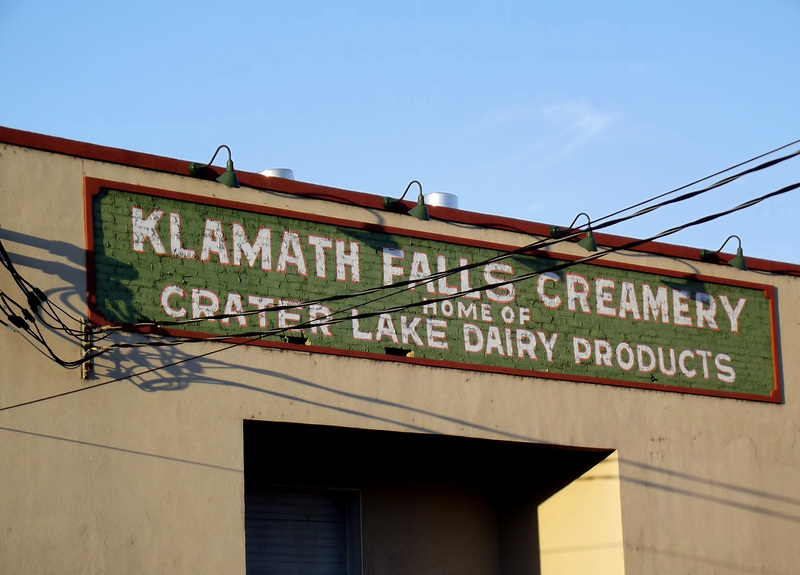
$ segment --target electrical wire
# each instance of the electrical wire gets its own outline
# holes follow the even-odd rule
[[[580,226],[573,232],[554,238],[546,238],[497,255],[485,260],[468,264],[419,278],[411,279],[358,292],[329,296],[305,302],[292,302],[286,305],[229,314],[219,314],[177,321],[141,322],[124,327],[130,329],[153,327],[181,326],[217,319],[235,318],[262,313],[293,309],[358,298],[382,292],[383,294],[357,305],[368,305],[410,289],[419,283],[424,284],[513,256],[539,250],[573,238],[583,232]],[[800,151],[768,161],[718,181],[708,186],[659,203],[640,210],[630,215],[608,221],[611,217],[666,196],[800,142],[798,140],[696,181],[595,220],[592,228],[603,229],[649,213],[662,207],[684,201],[730,183],[744,176],[773,166],[800,155]],[[24,325],[30,336],[42,345],[53,360],[65,367],[74,368],[111,350],[126,347],[173,345],[195,340],[185,338],[169,342],[146,342],[135,344],[114,344],[87,354],[78,361],[66,361],[57,356],[45,341],[37,325],[35,333]],[[0,260],[10,273],[27,298],[29,305],[37,314],[43,303],[51,306],[44,293],[20,275],[0,241]],[[441,298],[425,300],[408,305],[417,307],[511,284],[532,276],[528,274],[508,281],[490,284]],[[62,330],[68,335],[80,340],[84,335],[84,331],[67,327],[51,307],[47,314],[58,322],[58,327],[43,320],[49,328]],[[291,328],[239,334],[228,336],[219,336],[225,339],[247,337],[263,338],[301,328],[300,324],[295,324]],[[643,240],[639,240],[566,265],[592,260],[611,252],[633,247],[649,242],[659,235]],[[339,323],[353,317],[338,317],[352,311],[357,306],[351,306],[324,316],[331,322]],[[111,329],[118,330],[123,326],[112,326],[107,330],[101,327],[102,339],[110,336]],[[322,322],[317,318],[304,327],[316,327],[330,324]],[[5,312],[10,321],[19,324],[19,317]],[[551,270],[538,270],[532,274],[537,275]],[[664,235],[680,231],[684,227],[679,227]],[[390,310],[409,309],[402,306]],[[81,321],[66,313],[74,321]],[[18,303],[13,302],[18,308],[23,309]],[[375,314],[357,316],[370,317]]]
[[[800,139],[798,139],[753,157],[749,159],[704,177],[666,192],[657,195],[628,207],[624,208],[593,221],[593,223],[609,219],[627,211],[631,210],[690,187],[697,184],[755,161],[778,152],[796,144],[800,143]]]
[[[405,280],[356,292],[323,297],[308,301],[270,307],[269,311],[274,312],[301,308],[344,300],[348,300],[386,291],[390,292],[366,303],[391,297],[419,283],[428,283],[515,256],[536,250],[540,250],[574,238],[581,234],[589,223],[572,229],[576,230],[554,238],[544,238],[515,249],[509,250],[487,259],[471,263],[428,275],[424,279],[418,278]],[[674,192],[692,185],[688,184],[677,189],[595,220],[591,224],[592,230],[600,230],[620,224],[653,212],[658,209],[688,200],[733,182],[745,176],[771,167],[800,155],[800,149],[792,153],[763,163],[715,182],[707,186],[641,209],[630,215],[609,220],[613,216]],[[264,310],[257,309],[228,314],[217,314],[183,320],[164,320],[156,322],[140,322],[130,325],[134,328],[183,326],[200,323],[210,320],[230,319],[263,313]],[[752,159],[694,182],[703,181],[755,160]],[[782,149],[800,141],[791,143],[756,157],[758,159]],[[496,287],[500,284],[491,284]]]
[[[598,230],[622,223],[652,212],[662,207],[685,201],[732,182],[741,177],[773,166],[797,156],[800,151],[769,161],[721,180],[711,185],[643,209],[631,215],[608,221],[612,217],[671,194],[786,148],[800,141],[796,140],[770,151],[675,189],[597,219],[592,224],[593,229]],[[538,240],[525,246],[504,252],[487,260],[475,262],[426,276],[424,283],[430,282],[527,252],[537,249],[542,249],[570,239],[581,233],[583,226],[579,226],[574,233],[563,235],[556,239],[548,239]],[[379,298],[390,297],[418,283],[418,278],[350,293],[324,297],[304,302],[294,302],[290,305],[269,307],[272,312],[288,309],[295,309],[361,297],[383,291],[392,291]],[[0,241],[0,258],[11,273],[17,283],[26,294],[29,304],[34,311],[38,311],[40,305],[47,301],[46,296],[23,278],[15,269]],[[233,314],[218,314],[189,319],[153,322],[138,322],[127,327],[136,329],[151,327],[180,326],[203,322],[212,319],[222,319],[259,314],[264,310],[255,309]],[[51,316],[59,322],[60,330],[79,340],[83,335],[83,330],[69,329],[54,312]],[[100,332],[105,333],[106,329],[101,327]],[[81,321],[72,316],[73,321]],[[53,329],[58,329],[54,326],[47,325]]]
[[[215,336],[211,335],[198,338],[186,337],[179,340],[154,343],[143,342],[139,344],[123,344],[119,346],[111,345],[108,350],[118,347],[144,347],[150,345],[165,346],[196,342],[228,341],[242,339],[258,340],[284,334],[288,332],[334,325],[355,319],[365,319],[385,314],[397,313],[416,308],[429,306],[433,304],[458,298],[472,293],[486,291],[528,280],[543,274],[564,270],[576,265],[592,261],[623,250],[628,250],[701,224],[709,222],[755,205],[765,200],[794,190],[800,187],[800,183],[795,183],[738,205],[729,209],[714,213],[668,229],[647,238],[630,241],[622,245],[607,248],[578,259],[560,263],[503,281],[491,284],[487,284],[437,298],[429,298],[418,301],[386,308],[376,311],[352,313],[358,306],[353,306],[336,311],[326,316],[288,326],[253,332],[240,332],[235,334]],[[293,309],[298,306],[285,306],[284,309]],[[357,304],[362,306],[378,300]],[[276,311],[273,307],[267,311]]]
[[[151,368],[110,380],[55,394],[7,406],[0,407],[0,412],[18,408],[43,402],[51,399],[55,399],[101,387],[114,383],[127,380],[178,365],[225,351],[241,344],[233,344],[229,346],[212,350],[206,353],[193,356],[162,365]]]
[[[800,187],[800,181],[748,201],[726,210],[705,216],[675,227],[663,231],[648,238],[629,242],[622,246],[612,247],[595,254],[591,254],[581,259],[553,266],[548,270],[542,270],[503,282],[486,286],[480,286],[471,292],[482,288],[487,289],[526,280],[546,272],[565,268],[576,264],[594,260],[614,252],[635,247],[673,234],[688,228],[703,224],[753,206],[767,199],[790,192]],[[191,361],[200,359],[246,344],[242,341],[237,341],[226,346],[212,350],[138,372],[95,384],[7,406],[0,407],[0,412],[27,406],[104,386],[168,368]],[[388,313],[392,310],[384,310],[380,312],[373,312],[351,316],[361,318],[372,317],[381,313]],[[401,309],[408,309],[422,305],[430,305],[434,300],[428,300],[424,302],[405,305]],[[458,293],[441,300],[459,297]],[[297,325],[283,330],[296,329]],[[208,341],[204,339],[194,341]],[[340,319],[336,323],[344,320]]]

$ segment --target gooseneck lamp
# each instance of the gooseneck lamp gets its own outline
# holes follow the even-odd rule
[[[225,172],[215,179],[217,181],[229,187],[240,188],[238,178],[235,172],[230,148],[226,145],[221,145],[216,150],[210,161],[206,164],[202,164],[193,162],[189,164],[188,170],[191,175],[198,176],[206,168],[212,165],[219,151],[224,148],[227,150],[229,158],[228,158]]]
[[[384,197],[382,202],[385,209],[390,210],[394,209],[399,202],[403,200],[413,184],[417,184],[419,188],[419,193],[416,206],[409,210],[407,213],[420,220],[427,221],[430,219],[424,200],[424,197],[422,189],[422,184],[416,180],[412,180],[408,185],[401,197],[397,199],[389,197]]]
[[[558,237],[572,232],[574,226],[580,216],[585,216],[587,219],[587,233],[584,238],[577,242],[585,251],[593,252],[597,251],[597,245],[591,227],[591,221],[589,217],[586,213],[582,212],[577,215],[573,221],[568,227],[564,228],[557,226],[550,226],[550,233],[552,237]]]
[[[736,256],[726,263],[731,266],[741,270],[746,271],[747,269],[746,261],[743,255],[743,251],[741,245],[741,239],[736,235],[730,235],[723,243],[718,250],[712,251],[701,249],[699,254],[702,261],[714,261],[730,239],[736,238],[738,245]]]

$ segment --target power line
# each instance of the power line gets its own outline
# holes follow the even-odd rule
[[[229,346],[209,351],[209,352],[185,358],[166,364],[110,380],[102,382],[48,396],[35,399],[4,407],[0,407],[0,412],[18,408],[54,399],[105,386],[110,384],[119,382],[178,365],[224,351],[241,344],[233,344]]]
[[[705,216],[666,230],[645,239],[631,241],[622,246],[613,247],[577,260],[555,265],[549,268],[514,278],[505,282],[483,286],[470,291],[484,290],[526,280],[541,274],[564,269],[574,265],[598,259],[612,253],[637,246],[725,216],[751,207],[767,199],[793,191],[800,188],[800,182],[797,182],[728,209]],[[226,346],[159,366],[96,384],[0,408],[0,412],[38,403],[140,376],[194,360],[199,359],[249,343],[245,341],[238,341]],[[470,292],[463,292],[445,297],[419,302],[382,310],[378,312],[370,312],[354,315],[348,319],[373,317],[385,313],[392,313],[458,297]],[[272,331],[271,335],[299,328],[298,326]],[[339,323],[349,318],[337,318],[331,320],[327,325]],[[212,338],[186,340],[194,342],[204,342],[215,341]],[[243,338],[242,334],[235,336],[225,336],[227,340]],[[259,332],[259,339],[268,336]],[[309,327],[324,324],[308,324]]]
[[[394,313],[464,296],[470,293],[489,290],[527,280],[542,274],[563,270],[578,264],[589,262],[623,250],[628,250],[676,233],[751,207],[767,199],[793,191],[800,187],[800,181],[745,202],[731,208],[704,216],[643,239],[633,240],[622,245],[611,247],[575,260],[565,262],[500,282],[480,286],[438,298],[432,298],[392,307],[376,312],[369,312],[338,318],[332,317],[352,311],[354,307],[346,308],[333,313],[330,321],[311,321],[287,327],[251,333],[265,337],[278,335],[287,331],[340,323],[349,319],[358,319],[374,317],[383,313]],[[250,336],[250,332],[218,337],[225,339]],[[427,283],[428,280],[416,280],[417,283]],[[207,341],[213,338],[204,338],[200,341]]]
[[[593,223],[602,221],[647,204],[663,197],[673,194],[697,184],[755,161],[775,153],[796,144],[800,143],[800,139],[798,139],[753,157],[749,159],[689,183],[657,195],[633,205],[619,210],[593,221]]]
[[[195,341],[214,341],[247,338],[261,339],[294,330],[326,326],[344,321],[422,306],[504,286],[544,273],[595,259],[622,249],[628,249],[698,224],[689,223],[644,240],[637,240],[592,256],[501,282],[497,282],[444,297],[394,307],[386,311],[346,317],[338,317],[353,311],[357,306],[350,306],[336,311],[315,320],[285,328],[202,338],[183,338],[167,342],[142,342],[134,344],[113,344],[87,354],[79,360],[69,361],[60,359],[46,342],[42,333],[36,326],[36,333],[18,316],[3,309],[13,324],[23,329],[47,351],[36,349],[64,367],[74,368],[112,350],[132,347],[177,345]],[[419,283],[424,284],[513,256],[548,247],[575,237],[583,232],[579,226],[574,232],[554,238],[545,238],[486,259],[426,276],[360,291],[320,298],[314,300],[231,314],[220,314],[178,321],[141,322],[124,327],[130,329],[189,325],[215,319],[235,318],[267,312],[274,312],[354,299],[383,292],[383,294],[356,305],[367,305],[398,294]],[[725,178],[705,187],[642,209],[628,216],[610,220],[613,216],[661,198],[766,156],[799,142],[798,140],[701,179],[595,220],[594,229],[603,229],[649,213],[665,206],[685,201],[734,181],[746,175],[763,170],[800,155],[800,150],[758,165]],[[27,298],[30,307],[38,312],[43,303],[52,306],[43,293],[20,275],[0,242],[0,261],[8,270]],[[55,326],[45,323],[50,329],[60,329],[77,340],[83,337],[83,331],[68,328],[51,306],[48,313],[61,325]],[[109,337],[111,329],[121,329],[121,326],[110,326],[103,337]],[[732,211],[755,204],[746,203]],[[763,197],[752,202],[757,203],[767,198]],[[19,304],[10,300],[18,307],[26,312]],[[783,192],[779,190],[767,197]],[[29,313],[27,319],[33,323]]]
[[[514,256],[535,250],[540,250],[573,238],[583,232],[583,226],[578,226],[572,232],[553,238],[540,239],[521,247],[506,251],[487,259],[431,274],[423,278],[416,278],[345,294],[334,295],[307,301],[270,307],[269,311],[273,312],[301,308],[344,300],[349,300],[382,292],[390,292],[367,303],[395,295],[418,283],[428,283]],[[592,222],[591,227],[595,230],[604,229],[650,213],[660,208],[686,201],[728,184],[742,177],[771,167],[800,155],[800,149],[790,154],[763,163],[718,181],[710,185],[642,209],[630,215],[610,220],[613,215],[628,211],[634,207],[649,203],[652,199],[610,214]],[[141,322],[132,324],[132,328],[180,326],[201,323],[210,320],[227,319],[260,314],[265,310],[256,309],[233,314],[218,314],[183,320],[170,320],[154,322]],[[753,161],[752,159],[697,181],[696,183]],[[794,142],[756,157],[757,159],[793,144]],[[656,198],[675,193],[675,189]],[[688,184],[681,189],[693,184]],[[601,221],[605,223],[596,224]]]

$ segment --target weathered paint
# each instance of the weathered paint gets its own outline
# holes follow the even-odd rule
[[[515,507],[539,532],[539,541],[522,539],[518,530],[508,534],[541,560],[541,573],[596,573],[615,565],[609,556],[622,551],[627,573],[794,573],[800,560],[800,489],[799,392],[800,348],[800,266],[748,258],[748,272],[699,260],[696,248],[654,243],[602,258],[617,266],[638,265],[663,272],[713,277],[716,283],[747,281],[768,284],[773,291],[784,391],[781,403],[734,401],[677,393],[650,393],[636,388],[552,381],[557,377],[526,378],[483,370],[440,369],[417,358],[384,361],[350,352],[324,354],[209,343],[115,349],[98,360],[89,381],[48,361],[18,333],[0,328],[0,406],[27,405],[1,412],[0,453],[9,464],[0,468],[0,528],[4,534],[0,562],[2,573],[89,573],[124,572],[213,574],[245,571],[243,419],[479,438],[611,450],[619,454],[619,477],[606,465],[567,488],[547,517]],[[434,207],[428,222],[381,210],[381,196],[240,172],[241,189],[186,177],[186,162],[0,128],[0,178],[7,209],[0,213],[0,237],[20,273],[60,305],[82,317],[86,308],[84,182],[125,182],[125,189],[153,188],[203,196],[206,203],[237,202],[362,225],[391,225],[412,235],[434,233],[458,242],[482,241],[518,247],[547,232],[550,225]],[[397,497],[398,488],[386,491],[407,522],[387,513],[364,534],[365,545],[394,536],[439,545],[430,555],[472,557],[484,547],[464,535],[464,523],[447,530],[432,509],[451,507],[452,491],[444,498]],[[401,473],[424,472],[415,454],[391,452]],[[370,573],[426,571],[397,560],[372,566]],[[51,338],[51,345],[63,358],[78,358],[75,340]],[[96,344],[159,341],[147,335],[118,333]],[[375,453],[344,444],[333,453],[371,462]],[[14,296],[20,294],[10,274],[0,274],[0,289]],[[597,234],[602,247],[627,244],[631,238]],[[584,254],[573,244],[558,244],[559,258]],[[418,544],[393,557],[427,559]],[[487,545],[503,536],[481,519],[488,532],[478,543]],[[533,476],[553,475],[538,459],[529,462]],[[498,573],[473,560],[469,574]],[[504,464],[486,470],[501,477],[515,477]],[[264,443],[264,461],[273,461],[273,448],[284,441]],[[610,521],[620,516],[623,540],[615,538]]]
[[[288,214],[228,205],[216,205],[194,198],[98,186],[91,195],[91,213],[95,320],[130,324],[153,323],[169,327],[171,332],[246,337],[262,344],[300,337],[316,349],[399,356],[445,365],[491,369],[558,378],[777,401],[779,386],[774,350],[771,298],[763,286],[722,284],[699,277],[670,276],[643,270],[565,262],[536,254],[501,257],[503,252],[486,246],[450,243],[443,238],[417,237]]]

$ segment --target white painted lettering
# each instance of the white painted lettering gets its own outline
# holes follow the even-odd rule
[[[425,345],[416,331],[417,328],[422,321],[422,317],[413,317],[411,321],[409,322],[406,316],[401,316],[401,337],[403,344],[408,344],[410,340],[413,340],[416,345],[421,347]]]
[[[590,359],[592,355],[592,348],[590,343],[587,339],[574,336],[573,339],[573,355],[575,364],[580,364],[584,361]]]
[[[394,277],[403,276],[404,272],[403,267],[393,265],[393,259],[404,259],[404,251],[400,249],[384,247],[382,251],[383,285],[390,285],[394,283]]]
[[[278,309],[278,328],[291,328],[301,321],[301,317],[299,311],[294,311],[302,308],[296,307],[294,308]],[[288,300],[278,299],[278,307],[297,305],[302,302]],[[299,329],[291,329],[288,331],[297,332],[303,332]]]
[[[187,313],[186,309],[182,307],[178,308],[172,307],[169,302],[169,298],[173,296],[177,296],[182,299],[186,296],[186,292],[178,286],[173,284],[165,287],[162,291],[160,299],[163,310],[169,316],[176,319],[185,317]]]
[[[170,252],[172,256],[184,259],[195,259],[195,250],[187,249],[182,246],[181,229],[181,215],[178,213],[170,213],[169,219],[170,225]]]
[[[351,311],[351,316],[353,316],[351,320],[352,324],[352,335],[354,339],[365,341],[369,341],[372,340],[372,332],[367,332],[361,331],[358,316],[358,308],[352,308]]]
[[[156,227],[164,212],[161,210],[154,210],[145,218],[143,218],[143,212],[141,208],[131,206],[132,233],[132,249],[134,252],[143,253],[145,241],[149,241],[155,253],[159,255],[165,255],[166,251],[158,233]]]
[[[695,377],[697,373],[695,369],[689,369],[685,363],[688,358],[694,358],[695,354],[692,350],[684,350],[679,354],[678,359],[678,366],[681,371],[687,378],[691,378]]]
[[[337,281],[346,281],[346,270],[349,266],[350,272],[350,281],[354,283],[360,283],[360,268],[359,245],[357,242],[349,242],[350,253],[345,252],[345,242],[341,240],[336,240],[336,277]]]
[[[399,340],[396,332],[392,318],[390,314],[380,314],[375,332],[375,341],[380,341],[384,337],[389,337],[393,343],[397,344]]]
[[[493,273],[497,273],[510,275],[513,274],[513,268],[508,264],[497,262],[487,264],[484,268],[484,277],[486,284],[492,285],[507,281],[507,279],[494,277]],[[496,289],[486,290],[487,298],[497,303],[509,303],[514,301],[516,294],[516,288],[514,283],[501,286]]]
[[[321,278],[326,278],[326,254],[325,250],[333,248],[333,242],[330,238],[314,235],[308,235],[308,243],[314,247],[315,257],[315,265],[316,277]]]
[[[715,319],[716,313],[716,302],[713,296],[707,293],[698,292],[695,294],[696,308],[696,320],[698,328],[705,328],[707,323],[709,329],[719,330]]]
[[[559,282],[560,280],[559,276],[552,272],[546,272],[539,275],[537,279],[537,292],[538,298],[547,309],[557,309],[562,303],[561,297],[557,295],[551,296],[545,292],[546,287],[545,283],[548,281]]]
[[[428,318],[426,326],[427,336],[427,345],[432,348],[441,349],[449,349],[449,343],[444,339],[446,336],[446,332],[442,331],[447,328],[447,321],[430,318]]]
[[[303,276],[307,276],[307,267],[299,236],[296,232],[284,231],[279,253],[278,261],[276,267],[276,271],[280,273],[286,273],[288,265],[292,265],[296,267],[297,274]]]
[[[241,294],[230,292],[227,296],[225,308],[223,313],[226,315],[236,314],[240,314],[244,312],[244,309]],[[241,327],[244,327],[248,325],[246,316],[242,315],[234,315],[236,316],[222,318],[220,323],[224,325],[229,325],[231,319],[236,319]]]
[[[274,304],[274,298],[251,295],[248,298],[248,304],[255,306],[258,310],[262,310],[257,314],[258,316],[259,328],[268,328],[268,322],[267,315],[265,310]]]
[[[488,328],[486,340],[486,349],[485,351],[486,355],[491,355],[494,349],[497,351],[499,355],[504,356],[505,354],[499,330],[496,326],[493,325]]]
[[[546,355],[546,360],[552,363],[554,360],[554,350],[556,342],[558,338],[558,333],[554,332],[548,339],[543,331],[537,331],[537,335],[542,344],[545,349]]]
[[[645,373],[652,372],[656,366],[656,357],[654,351],[649,346],[642,344],[637,344],[636,349],[637,357],[638,371]]]
[[[219,298],[214,292],[205,289],[193,288],[191,293],[192,307],[192,317],[195,318],[213,316],[218,314],[220,305]],[[216,321],[213,318],[208,321]]]
[[[526,353],[532,360],[538,360],[535,352],[536,342],[536,338],[534,333],[530,331],[522,329],[517,329],[516,336],[517,356],[521,359]]]
[[[730,356],[726,354],[718,354],[715,358],[715,365],[718,371],[717,378],[724,383],[734,383],[736,378],[736,372],[730,364],[731,360]]]
[[[642,299],[643,315],[644,321],[649,321],[651,313],[655,322],[658,321],[659,314],[661,323],[665,324],[669,324],[668,289],[664,286],[657,287],[657,295],[653,295],[651,286],[648,284],[642,284]]]
[[[227,247],[221,222],[217,220],[207,219],[205,224],[201,249],[200,260],[204,262],[209,262],[211,253],[216,254],[220,264],[227,265],[229,262]]]
[[[597,314],[610,317],[616,317],[616,308],[606,305],[610,303],[613,304],[613,293],[610,293],[606,290],[611,290],[615,288],[615,281],[613,280],[601,278],[595,278],[595,297]]]
[[[576,302],[580,304],[582,313],[591,313],[588,301],[590,287],[587,279],[582,276],[571,273],[566,274],[567,288],[567,303],[569,311],[577,311]]]
[[[469,277],[469,269],[459,271],[460,283],[460,292],[466,294],[462,296],[471,299],[481,299],[481,292],[472,291],[473,289],[470,284]],[[469,266],[468,260],[464,258],[459,258],[459,267]]]
[[[672,293],[673,317],[673,324],[677,325],[689,327],[693,325],[692,318],[685,315],[689,310],[688,300],[692,298],[689,290],[673,289]]]
[[[483,351],[484,341],[484,337],[480,328],[474,324],[464,323],[462,327],[465,351],[469,353],[477,353]]]
[[[418,280],[426,278],[431,275],[431,271],[428,256],[425,252],[414,252],[412,259],[409,275],[409,280]],[[433,282],[428,281],[424,285],[428,293],[435,294],[436,292]],[[417,283],[411,283],[408,289],[415,289]]]
[[[720,295],[719,297],[722,304],[730,321],[731,331],[733,333],[739,333],[739,327],[738,323],[739,317],[744,308],[746,302],[746,298],[741,298],[739,299],[735,308],[731,304],[727,295]]]
[[[446,274],[438,279],[437,285],[439,294],[444,295],[452,295],[458,292],[458,287],[448,285]],[[446,257],[445,255],[437,255],[437,273],[442,274],[447,272]]]
[[[631,314],[634,320],[640,320],[640,313],[634,284],[633,282],[623,281],[621,285],[619,312],[619,318],[626,318],[629,313]]]
[[[265,271],[271,270],[271,229],[264,227],[260,227],[257,233],[255,241],[251,244],[249,238],[241,224],[232,223],[232,239],[233,261],[234,265],[238,266],[242,266],[242,255],[245,258],[250,268],[254,267],[259,251],[261,254],[260,268]]]
[[[319,304],[311,304],[308,309],[309,323],[313,325],[310,329],[311,334],[316,334],[319,332],[323,335],[330,337],[333,336],[330,325],[326,325],[323,323],[334,315],[331,309],[326,306]]]

